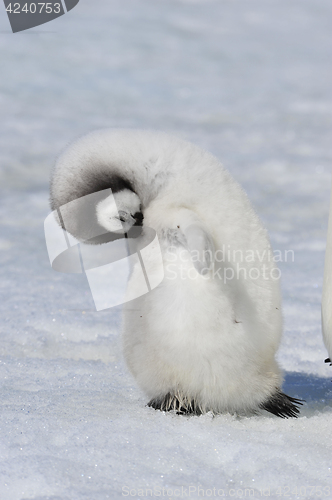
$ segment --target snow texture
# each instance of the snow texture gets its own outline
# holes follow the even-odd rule
[[[1,284],[0,392],[2,409],[0,416],[0,498],[6,500],[94,500],[155,497],[220,497],[292,498],[332,498],[331,461],[332,447],[332,368],[323,362],[326,354],[321,335],[320,307],[331,178],[331,138],[332,82],[330,21],[332,6],[329,0],[100,0],[82,1],[70,13],[44,26],[12,35],[4,8],[0,8],[1,78],[0,82]],[[85,275],[56,274],[49,265],[43,233],[43,220],[48,214],[48,178],[56,156],[72,139],[95,128],[114,126],[160,129],[189,140],[213,152],[244,187],[270,233],[274,249],[280,249],[285,331],[278,358],[285,372],[284,392],[307,400],[298,419],[283,420],[266,413],[251,417],[238,417],[230,414],[187,418],[146,408],[146,401],[123,363],[119,333],[120,307],[96,313]]]

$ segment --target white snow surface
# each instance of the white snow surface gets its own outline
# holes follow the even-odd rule
[[[327,354],[322,341],[320,307],[331,178],[332,43],[330,30],[331,0],[99,0],[81,1],[70,13],[44,26],[12,35],[4,8],[0,8],[1,77],[0,82],[1,283],[0,392],[0,500],[99,500],[124,498],[225,497],[278,498],[332,498],[332,368],[323,362]],[[73,139],[91,129],[114,126],[160,129],[192,141],[213,152],[242,184],[269,231],[274,250],[293,250],[295,257],[281,263],[285,331],[278,358],[285,372],[284,392],[306,400],[299,419],[282,420],[267,413],[249,417],[231,415],[184,417],[147,408],[145,399],[123,362],[119,332],[121,307],[96,312],[85,275],[58,274],[49,266],[42,225],[48,213],[48,178],[57,153]]]

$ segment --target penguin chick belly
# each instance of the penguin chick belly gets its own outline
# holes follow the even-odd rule
[[[263,356],[258,347],[248,335],[248,325],[234,322],[234,305],[228,290],[220,280],[213,279],[211,272],[203,275],[197,272],[189,253],[180,247],[170,256],[164,255],[165,278],[157,288],[133,302],[125,308],[123,337],[125,357],[129,367],[140,385],[150,398],[157,398],[169,394],[179,394],[187,400],[194,400],[204,412],[209,410],[216,411],[253,409],[269,396],[280,383],[280,373],[274,358],[274,352]],[[129,289],[136,286],[135,269],[129,283]]]

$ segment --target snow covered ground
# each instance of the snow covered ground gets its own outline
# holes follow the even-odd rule
[[[321,337],[320,306],[331,175],[331,136],[332,84],[330,20],[332,8],[330,0],[100,0],[82,2],[64,17],[38,28],[12,35],[4,8],[0,8],[1,77],[0,82],[1,287],[0,388],[0,496],[1,500],[97,500],[127,498],[218,497],[291,498],[332,498],[332,369],[322,362],[327,355]],[[67,143],[84,132],[103,126],[158,128],[190,140],[216,154],[246,190],[269,231],[274,249],[294,251],[294,258],[281,263],[285,326],[285,333],[278,357],[285,372],[284,391],[307,401],[298,420],[282,420],[268,414],[245,418],[228,415],[186,418],[150,410],[123,362],[119,334],[120,307],[96,313],[85,276],[58,274],[50,268],[43,235],[43,220],[48,214],[48,177],[56,156]]]

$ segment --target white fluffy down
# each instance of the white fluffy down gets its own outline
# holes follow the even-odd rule
[[[128,366],[140,385],[151,399],[171,393],[179,393],[198,402],[201,408],[217,412],[254,410],[281,386],[281,374],[274,357],[282,334],[281,302],[278,275],[267,234],[244,192],[215,157],[191,144],[162,133],[130,130],[101,130],[89,134],[77,141],[64,152],[57,163],[53,179],[53,199],[65,200],[70,183],[84,170],[97,177],[102,168],[131,182],[144,214],[144,225],[153,228],[157,233],[162,250],[166,277],[157,288],[124,306],[123,319],[123,333],[124,353]],[[96,210],[101,223],[106,212],[113,210],[105,199]],[[128,285],[129,291],[137,286],[138,269],[134,269]],[[119,193],[118,202],[123,204],[122,209],[126,210],[125,198]]]
[[[98,203],[96,209],[97,219],[100,225],[111,232],[124,233],[128,232],[135,222],[133,215],[140,210],[140,201],[137,195],[126,188],[125,190],[110,196]]]

